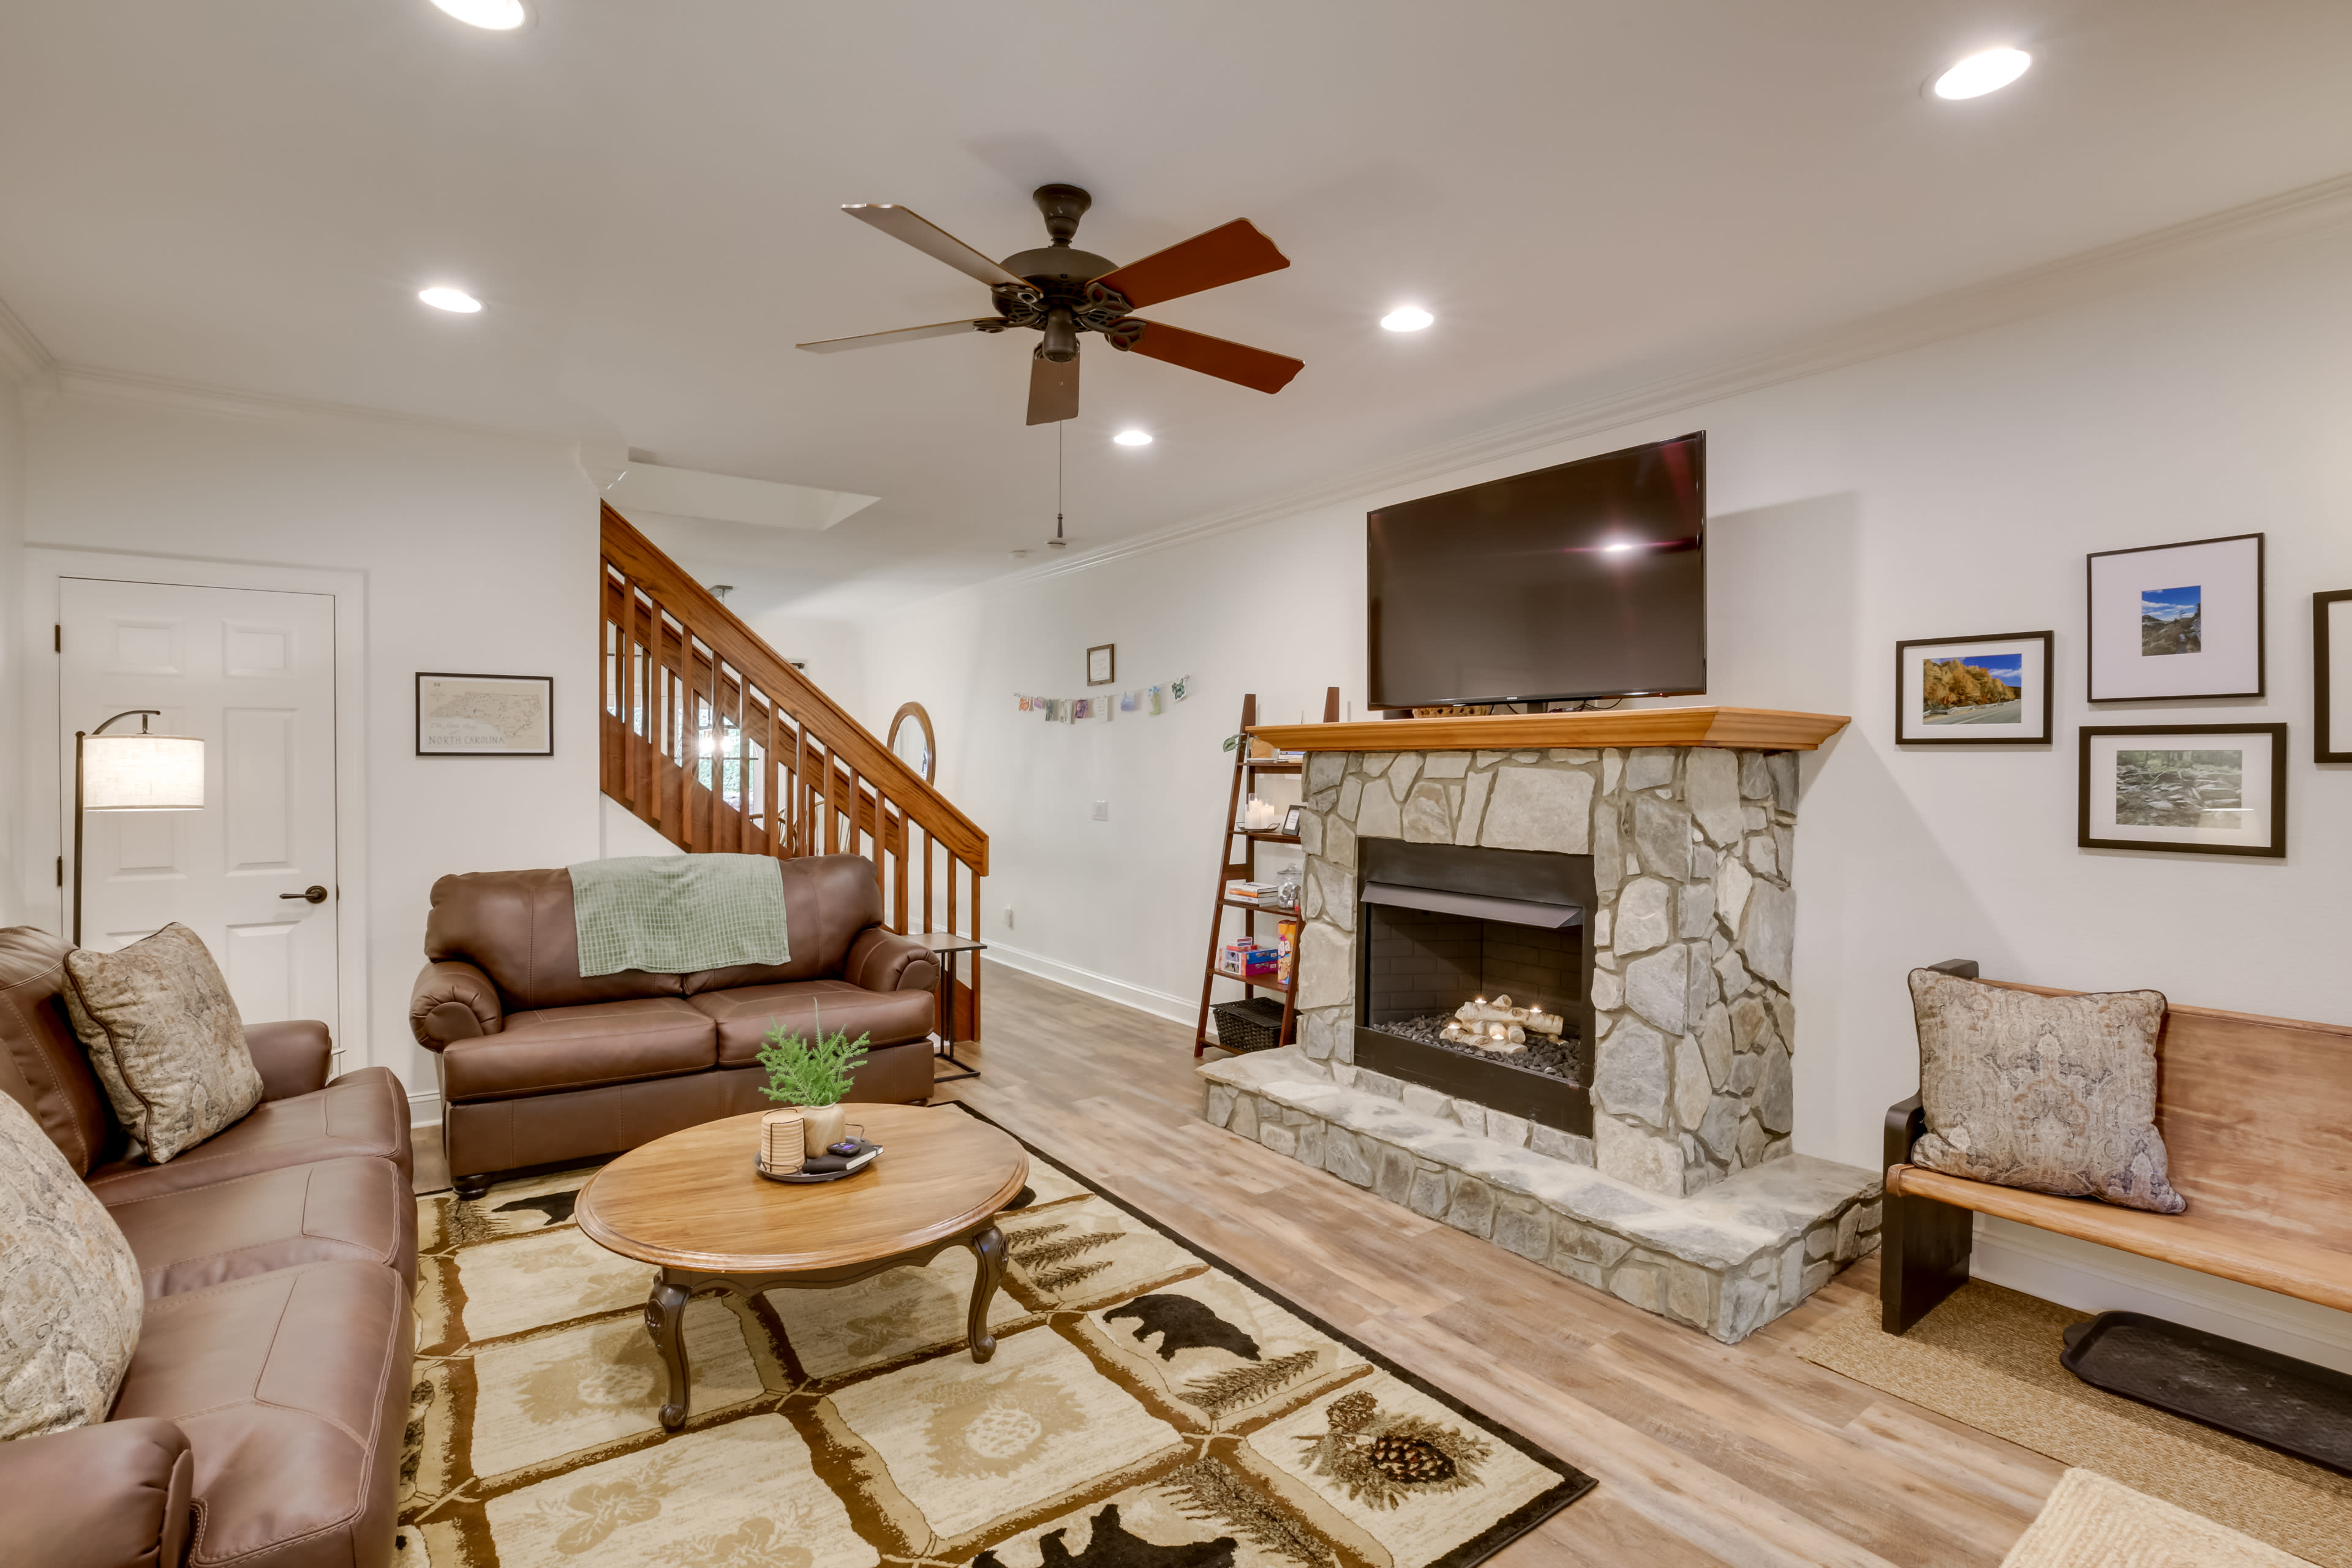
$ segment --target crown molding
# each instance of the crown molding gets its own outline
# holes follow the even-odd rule
[[[543,432],[356,405],[246,391],[149,374],[68,363],[56,366],[56,386],[65,395],[121,403],[187,411],[261,423],[304,426],[360,424],[463,435],[477,438],[548,446],[570,454],[574,440]]]
[[[2352,174],[2305,186],[1786,341],[1773,348],[1566,405],[1329,479],[1108,543],[1079,554],[966,585],[992,591],[1016,588],[1297,515],[1323,506],[1421,483],[1471,468],[1677,414],[1715,402],[2039,316],[2174,278],[2260,249],[2352,223]]]
[[[0,379],[22,385],[36,386],[52,382],[58,368],[56,360],[5,300],[0,300]]]

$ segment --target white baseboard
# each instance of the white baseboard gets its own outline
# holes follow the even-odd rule
[[[1124,982],[992,940],[986,950],[987,958],[1044,979],[1181,1024],[1190,1024],[1197,1017],[1198,1001]]]
[[[443,1119],[442,1100],[437,1092],[410,1092],[408,1099],[412,1129],[438,1125]]]
[[[1979,1214],[1976,1222],[1971,1275],[2084,1311],[2125,1310],[2144,1312],[2352,1374],[2352,1314],[2096,1245]]]

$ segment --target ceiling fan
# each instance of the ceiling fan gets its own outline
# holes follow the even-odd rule
[[[1081,188],[1057,184],[1038,187],[1033,197],[1044,216],[1051,244],[993,261],[905,207],[887,204],[849,204],[842,210],[990,286],[997,312],[992,316],[798,344],[804,351],[826,353],[975,331],[996,333],[1016,327],[1038,330],[1044,340],[1034,350],[1026,422],[1032,426],[1075,418],[1078,411],[1078,339],[1083,332],[1099,332],[1116,349],[1142,354],[1269,394],[1279,392],[1303,367],[1303,361],[1211,336],[1136,319],[1131,311],[1288,267],[1288,259],[1250,222],[1240,218],[1122,267],[1070,243],[1092,197]]]

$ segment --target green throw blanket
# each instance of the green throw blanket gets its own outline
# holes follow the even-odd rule
[[[781,862],[768,856],[713,853],[611,858],[571,865],[581,975],[589,978],[630,970],[680,974],[747,963],[775,965],[789,961]]]

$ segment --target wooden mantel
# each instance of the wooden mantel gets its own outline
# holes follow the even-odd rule
[[[1851,721],[1847,716],[1717,706],[1701,706],[1550,713],[1492,715],[1254,726],[1248,732],[1284,750],[1364,752],[1482,750],[1507,751],[1536,748],[1706,747],[1774,751],[1811,751]]]

